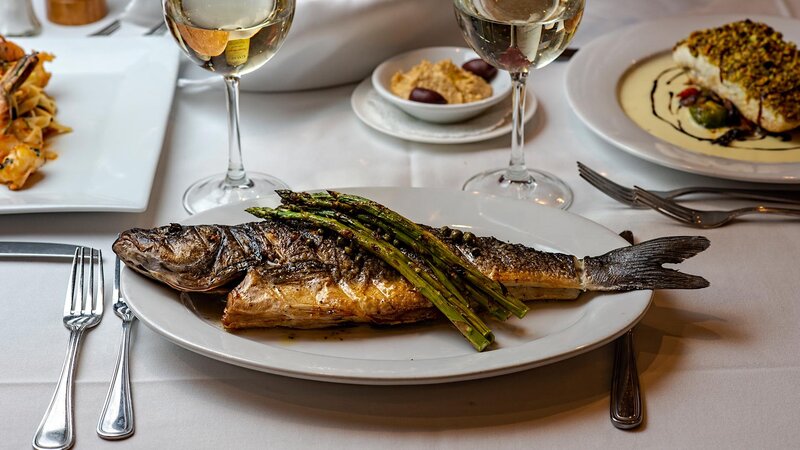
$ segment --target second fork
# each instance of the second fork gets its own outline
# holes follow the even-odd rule
[[[730,210],[697,210],[680,205],[673,200],[667,200],[637,186],[635,190],[635,200],[640,203],[651,208],[664,215],[676,220],[698,228],[715,228],[727,224],[739,216],[751,214],[764,214],[790,216],[800,218],[800,209],[772,207],[760,205]]]
[[[649,190],[653,194],[670,200],[693,194],[713,194],[728,198],[737,198],[793,204],[800,204],[800,189],[794,188],[753,189],[703,186],[692,186],[663,191]],[[646,206],[635,201],[635,193],[633,188],[620,185],[578,161],[579,175],[593,186],[610,197],[624,204],[637,208],[642,208]]]

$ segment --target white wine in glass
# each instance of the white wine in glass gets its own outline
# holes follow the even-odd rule
[[[207,70],[222,75],[226,86],[229,140],[228,172],[200,180],[191,185],[185,193],[183,199],[184,208],[192,214],[218,206],[272,195],[275,189],[287,188],[285,183],[270,175],[245,171],[243,166],[239,125],[239,77],[258,69],[276,54],[288,34],[295,10],[295,0],[163,0],[164,13],[169,30],[179,46],[194,63]]]
[[[465,183],[464,190],[529,200],[545,205],[566,208],[572,203],[572,191],[560,179],[548,173],[526,167],[524,159],[524,121],[523,117],[527,76],[531,69],[545,66],[561,54],[573,37],[581,20],[585,0],[454,0],[456,17],[466,41],[481,58],[495,67],[509,72],[512,80],[512,139],[510,163],[507,167],[485,171],[474,176]]]

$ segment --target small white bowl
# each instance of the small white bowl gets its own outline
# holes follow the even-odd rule
[[[373,87],[386,100],[407,113],[419,119],[436,123],[453,123],[466,120],[476,116],[507,97],[511,90],[511,82],[507,72],[499,70],[496,76],[490,83],[493,93],[490,97],[479,101],[461,104],[431,104],[407,100],[397,96],[390,91],[390,84],[392,76],[399,71],[406,72],[425,59],[434,63],[444,59],[451,59],[458,67],[470,60],[478,58],[477,54],[471,49],[459,47],[431,47],[411,51],[396,56],[382,63],[374,70],[371,78]]]

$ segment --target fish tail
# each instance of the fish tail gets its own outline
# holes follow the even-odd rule
[[[617,249],[597,257],[587,257],[583,259],[584,273],[584,289],[601,290],[677,289],[697,289],[709,286],[709,282],[702,277],[683,273],[676,270],[662,267],[663,264],[676,264],[699,253],[709,247],[711,241],[701,236],[673,236],[654,239],[635,245]]]

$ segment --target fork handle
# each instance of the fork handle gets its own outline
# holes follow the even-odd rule
[[[752,207],[748,207],[734,210],[728,212],[728,220],[740,216],[752,214],[767,214],[787,216],[800,217],[800,209],[792,208],[769,207],[765,206],[756,206]],[[722,223],[727,223],[727,219],[726,221]]]
[[[615,364],[612,377],[611,404],[610,414],[613,425],[620,429],[630,429],[639,426],[642,422],[642,402],[632,338],[632,330],[628,330],[625,334],[616,341],[615,358]]]
[[[88,36],[92,37],[101,36],[107,36],[113,33],[119,29],[121,25],[120,19],[115,19],[104,27],[88,35]]]
[[[62,368],[60,377],[53,396],[45,414],[35,433],[32,444],[35,449],[66,449],[71,447],[74,443],[72,398],[73,394],[73,378],[76,358],[84,330],[76,330],[71,330],[67,352]]]
[[[129,359],[130,333],[133,320],[122,320],[122,326],[123,330],[119,353],[114,374],[97,427],[97,433],[101,438],[112,440],[123,439],[133,434],[134,430],[134,420],[129,373]]]
[[[800,209],[790,208],[769,207],[763,206],[758,206],[750,208],[745,208],[738,210],[734,211],[736,215],[753,214],[771,214],[789,216],[796,216],[800,217]]]
[[[695,186],[675,190],[671,198],[676,198],[696,193],[717,194],[729,197],[755,200],[779,202],[785,203],[800,204],[800,189],[755,189],[737,188],[715,187],[699,187]]]

